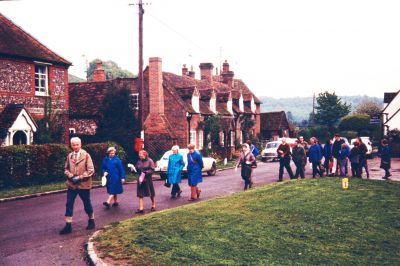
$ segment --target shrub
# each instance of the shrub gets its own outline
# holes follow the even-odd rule
[[[0,147],[0,188],[26,186],[36,184],[44,184],[52,182],[65,180],[64,169],[65,160],[70,150],[65,144],[45,144],[43,145],[19,145],[4,147]],[[89,144],[82,147],[92,156],[96,172],[100,174],[102,160],[108,147],[112,146],[116,147],[118,155],[125,166],[126,160],[126,152],[119,146],[112,142],[104,143]]]

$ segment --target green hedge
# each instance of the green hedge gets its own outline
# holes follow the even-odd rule
[[[71,150],[68,146],[61,144],[45,144],[43,145],[19,145],[4,147],[0,147],[0,188],[4,188],[25,186],[35,184],[44,184],[52,182],[65,180],[64,171],[64,165],[66,157]],[[114,143],[98,143],[96,144],[89,144],[82,147],[92,156],[96,172],[100,174],[102,160],[106,153],[108,146],[116,146],[119,155],[125,166],[126,160],[126,153],[122,148]]]

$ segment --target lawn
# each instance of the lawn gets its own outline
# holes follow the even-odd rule
[[[328,264],[341,265],[400,265],[400,183],[363,180],[350,180],[350,190],[341,189],[340,179],[334,178],[319,179],[295,181],[273,184],[245,192],[241,192],[225,197],[189,205],[124,221],[110,226],[95,239],[95,245],[101,256],[116,260],[118,264],[151,265],[306,265]]]

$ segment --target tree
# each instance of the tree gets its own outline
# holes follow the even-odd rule
[[[204,147],[208,147],[207,146],[210,141],[213,149],[217,149],[220,145],[220,134],[219,136],[222,127],[221,126],[221,116],[218,115],[214,116],[208,117],[208,119],[204,121],[204,131],[206,138],[206,146]],[[210,139],[208,139],[208,136],[210,136]]]
[[[130,156],[134,156],[133,151],[134,138],[137,136],[139,131],[137,119],[135,117],[135,111],[132,110],[129,104],[130,92],[128,88],[123,88],[116,90],[110,90],[106,95],[100,109],[101,116],[97,130],[97,136],[100,141],[115,141],[127,151]]]
[[[375,101],[371,100],[364,100],[358,104],[355,111],[353,112],[356,114],[366,114],[370,116],[370,117],[381,112],[382,108],[382,106]]]
[[[334,125],[343,117],[350,113],[351,108],[351,104],[342,103],[341,99],[334,93],[332,94],[327,91],[323,93],[319,93],[317,98],[317,102],[315,118],[316,123],[320,125],[324,125],[328,126],[330,130],[333,129]]]
[[[287,119],[289,123],[293,123],[294,121],[293,115],[291,111],[287,111],[286,113]]]
[[[130,72],[126,70],[121,69],[118,65],[118,64],[113,61],[109,60],[110,61],[103,61],[103,67],[104,70],[106,75],[106,79],[109,80],[114,79],[119,77],[122,78],[130,77],[134,77],[134,75]],[[89,63],[89,68],[88,66],[87,72],[88,80],[92,80],[93,78],[93,73],[96,68],[96,61],[100,60],[101,61],[100,59],[95,59]]]
[[[367,130],[371,127],[370,123],[370,119],[369,115],[363,114],[358,114],[354,115],[350,115],[345,117],[340,121],[339,125],[339,129],[343,131],[345,130],[352,131],[356,131],[359,135],[363,130]]]

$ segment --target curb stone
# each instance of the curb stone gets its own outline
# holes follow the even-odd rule
[[[91,265],[100,266],[107,266],[107,265],[103,260],[98,257],[94,249],[94,244],[93,242],[94,238],[103,230],[97,230],[89,239],[87,245],[87,251],[88,257],[90,261]]]
[[[32,194],[25,195],[12,197],[6,198],[0,198],[0,203],[11,201],[27,199],[37,197],[55,194],[63,193],[67,191],[67,189],[60,189],[62,190],[57,190],[53,191],[43,192]],[[217,172],[227,170],[235,168],[233,167],[226,167],[228,168],[218,169],[217,168]],[[100,185],[95,185],[97,186],[93,186],[92,189],[102,188],[102,186]],[[136,183],[136,181],[133,181],[129,182],[124,183],[126,184],[132,184]]]

